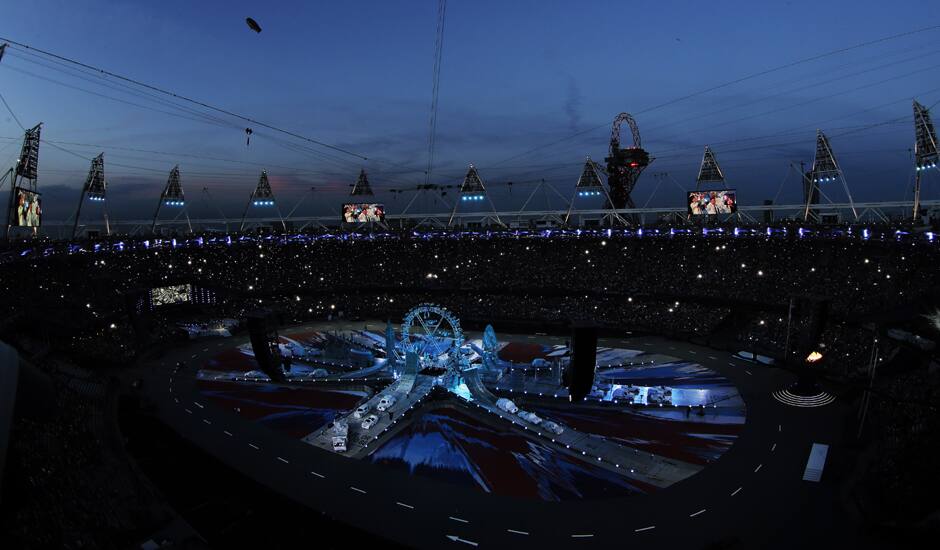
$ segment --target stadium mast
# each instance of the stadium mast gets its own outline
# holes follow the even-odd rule
[[[914,157],[915,167],[915,179],[913,215],[914,222],[918,220],[920,212],[921,177],[930,168],[937,168],[940,155],[938,155],[937,138],[936,132],[928,109],[914,99],[913,104],[915,132]]]
[[[455,202],[450,218],[448,222],[448,227],[452,226],[456,213],[461,202],[474,202],[488,200],[493,212],[493,219],[500,225],[504,225],[500,219],[492,200],[487,193],[483,182],[476,169],[473,164],[470,164],[466,175],[458,191],[459,197]],[[486,216],[483,221],[490,217]]]
[[[609,147],[609,155],[606,159],[610,202],[613,209],[636,208],[631,195],[638,179],[647,166],[654,160],[641,146],[641,138],[637,124],[632,115],[622,112],[615,118],[613,122]],[[620,127],[626,121],[632,133],[633,145],[624,148],[620,147]]]
[[[82,206],[86,197],[92,202],[98,202],[102,204],[103,208],[103,216],[107,235],[110,236],[110,229],[106,198],[106,189],[107,185],[104,175],[104,165],[103,156],[103,152],[96,157],[92,159],[90,168],[81,192],[75,217],[75,221],[73,226],[72,239],[76,238],[78,231]]]
[[[368,180],[365,169],[361,169],[357,182],[353,186],[350,196],[374,196],[374,193]]]
[[[831,203],[833,202],[823,193],[820,183],[833,182],[839,180],[841,181],[855,219],[858,220],[858,215],[844,175],[835,157],[827,137],[821,130],[817,130],[817,138],[816,149],[813,166],[809,175],[807,183],[809,187],[806,196],[806,201],[804,209],[804,221],[808,220],[810,213],[810,207],[813,202],[814,197],[822,196]]]
[[[696,179],[696,191],[699,191],[702,184],[710,185],[720,183],[722,187],[727,188],[724,175],[713,152],[707,144],[704,149],[703,157],[698,175]]]
[[[574,207],[575,200],[578,198],[600,197],[602,195],[606,198],[605,205],[610,209],[612,202],[611,197],[607,190],[602,183],[599,174],[599,165],[588,156],[587,156],[580,175],[575,187],[574,195],[570,201],[568,210],[564,218],[563,224],[567,226]],[[620,218],[614,212],[613,217]],[[624,222],[622,218],[619,219]]]
[[[21,152],[18,158],[17,163],[10,171],[11,175],[11,190],[7,213],[7,238],[9,236],[13,220],[17,188],[23,187],[25,181],[25,189],[34,193],[38,193],[38,160],[42,122],[32,128],[25,131]],[[33,235],[37,234],[39,227],[33,227]]]
[[[286,233],[286,224],[277,205],[266,171],[263,169],[256,187],[250,195],[244,211],[239,229],[240,232],[244,229],[245,221],[249,208],[253,207],[274,207],[276,210],[283,229]]]
[[[185,216],[190,233],[192,233],[192,228],[186,205],[185,199],[181,183],[179,167],[177,164],[170,172],[167,183],[160,196],[157,208],[154,215],[151,229],[151,233],[155,233],[155,228],[160,210],[163,206],[174,207],[182,207],[181,213]],[[179,217],[179,213],[174,220]]]

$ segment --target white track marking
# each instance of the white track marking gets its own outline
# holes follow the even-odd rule
[[[449,519],[462,523],[470,523],[469,521],[461,518],[450,516],[449,515]]]
[[[309,472],[313,475],[319,477],[317,478],[325,479],[325,476],[317,472],[313,471]]]
[[[400,502],[396,502],[397,505],[408,509],[414,509],[414,506],[404,503]]]
[[[655,529],[655,525],[651,526],[635,529],[635,532],[641,532],[649,530]]]
[[[756,473],[761,469],[762,465],[763,464],[760,464],[755,468],[754,473]]]
[[[282,462],[286,464],[289,464],[289,461],[283,458],[278,456],[277,459]]]
[[[691,517],[689,518],[695,517],[707,511],[705,510],[707,509],[702,509],[688,516]]]
[[[741,491],[743,487],[738,487],[736,490],[731,493],[731,496],[735,496],[737,493]]]
[[[249,443],[248,445],[256,450],[260,450],[260,447],[252,443]]]
[[[525,531],[516,530],[512,529],[507,529],[507,533],[508,532],[521,535],[529,535],[529,533]]]
[[[223,433],[230,437],[234,436],[233,435],[232,433],[226,430],[223,430]]]
[[[348,487],[353,491],[358,492],[362,494],[366,494],[367,493],[365,490],[352,486]]]

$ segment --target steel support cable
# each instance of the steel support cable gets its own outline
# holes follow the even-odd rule
[[[117,92],[148,100],[158,104],[190,114],[199,118],[194,120],[214,123],[241,130],[241,125],[207,113],[171,101],[127,84],[107,78],[99,74],[83,70],[74,69],[62,62],[56,60],[43,58],[31,52],[25,51],[30,57],[24,56],[14,50],[10,56],[90,83]]]
[[[645,129],[646,132],[655,131],[691,121],[709,117],[767,101],[789,94],[811,89],[876,71],[935,55],[940,52],[938,49],[913,57],[880,65],[818,82],[816,82],[785,90],[744,103],[738,103],[724,108],[675,121]],[[735,122],[740,119],[730,121]],[[727,120],[723,124],[728,124]]]
[[[50,57],[82,67],[163,94],[249,123],[308,142],[352,156],[367,160],[367,157],[355,152],[280,128],[253,118],[197,100],[127,77],[63,56],[24,44],[1,36],[0,41],[5,41],[18,47],[34,51]]]
[[[637,111],[632,114],[636,115],[645,114],[711,92],[797,66],[854,50],[926,32],[940,29],[940,25],[933,25],[868,41],[807,57],[754,73],[675,98],[671,100]],[[610,123],[609,122],[579,131],[564,137],[512,156],[488,165],[494,167],[514,159],[519,158],[580,136],[608,127]]]
[[[438,5],[438,13],[437,26],[435,40],[435,48],[434,61],[432,73],[432,96],[430,108],[430,113],[428,143],[428,155],[427,168],[425,172],[425,184],[429,184],[431,179],[434,151],[436,139],[436,128],[438,107],[439,89],[439,81],[442,58],[443,40],[443,36],[446,14],[446,0],[439,0]]]

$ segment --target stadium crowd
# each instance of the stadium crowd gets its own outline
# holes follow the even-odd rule
[[[397,319],[417,302],[437,302],[476,323],[541,323],[562,326],[574,320],[592,321],[609,329],[632,330],[706,340],[722,333],[731,336],[729,346],[780,357],[786,344],[789,304],[794,296],[820,296],[831,301],[831,315],[822,339],[840,376],[863,373],[874,333],[864,327],[888,311],[921,301],[938,286],[940,250],[925,239],[864,239],[857,236],[799,238],[794,235],[656,235],[643,236],[597,233],[545,235],[491,234],[486,233],[421,235],[409,233],[370,236],[249,236],[135,241],[72,244],[56,243],[10,247],[0,254],[0,329],[37,339],[79,370],[67,372],[59,361],[38,362],[57,381],[57,401],[52,420],[24,422],[15,427],[16,454],[21,457],[23,495],[40,484],[52,500],[31,499],[14,518],[14,539],[64,547],[97,546],[101,532],[128,530],[141,519],[167,515],[146,487],[124,487],[85,475],[111,460],[101,449],[101,420],[109,378],[102,372],[130,365],[142,351],[187,337],[177,323],[241,317],[258,306],[281,311],[286,323],[332,318]],[[897,449],[914,449],[903,432],[912,421],[903,410],[885,411],[878,428],[896,436],[868,470],[875,473],[893,467],[890,458]],[[213,291],[211,303],[155,306],[152,288],[184,284]],[[53,514],[73,517],[56,533],[42,531],[43,520]]]
[[[212,289],[220,298],[216,312],[236,318],[256,306],[284,308],[294,319],[314,319],[344,311],[347,316],[392,317],[418,302],[436,299],[464,317],[548,322],[583,319],[611,326],[681,336],[707,336],[735,307],[750,306],[752,313],[735,336],[740,342],[780,352],[788,305],[794,296],[821,296],[830,301],[832,324],[856,323],[907,302],[913,302],[937,286],[938,248],[924,239],[864,239],[854,235],[839,238],[751,235],[608,235],[603,232],[546,236],[540,234],[486,233],[420,235],[408,232],[370,236],[262,237],[140,241],[124,244],[107,243],[96,253],[92,245],[70,248],[31,249],[9,258],[0,267],[5,275],[0,291],[10,312],[42,320],[59,320],[79,349],[110,349],[109,358],[129,359],[134,353],[128,317],[130,295],[143,296],[152,288],[185,283]],[[841,335],[854,338],[849,330],[838,330]]]

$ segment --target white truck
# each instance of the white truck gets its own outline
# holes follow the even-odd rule
[[[497,407],[502,410],[508,413],[512,414],[516,414],[519,410],[514,402],[506,398],[499,398],[496,402]]]
[[[332,445],[334,452],[344,452],[347,450],[348,424],[346,420],[344,418],[335,420],[331,428],[332,438],[331,436]]]

